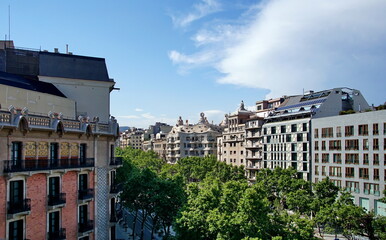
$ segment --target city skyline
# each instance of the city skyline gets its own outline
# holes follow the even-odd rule
[[[148,127],[156,122],[164,122],[174,125],[179,116],[194,123],[198,121],[200,112],[204,112],[210,122],[219,123],[226,113],[235,111],[242,99],[247,106],[252,106],[259,100],[287,95],[302,94],[303,90],[320,90],[343,86],[361,90],[368,103],[378,105],[386,101],[381,89],[385,89],[386,37],[386,3],[382,1],[343,1],[339,3],[322,1],[309,2],[300,0],[252,1],[248,0],[230,1],[211,0],[193,1],[115,1],[113,5],[102,1],[30,2],[3,1],[0,5],[0,34],[9,35],[17,47],[33,48],[52,51],[56,48],[65,53],[67,43],[70,51],[77,55],[95,56],[105,58],[110,76],[117,82],[116,87],[121,89],[111,94],[111,112],[122,126]],[[11,32],[8,26],[8,9],[11,5]]]

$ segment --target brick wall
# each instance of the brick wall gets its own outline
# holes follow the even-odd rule
[[[0,239],[5,239],[6,231],[6,221],[5,223],[6,215],[6,209],[7,203],[6,198],[7,186],[6,181],[4,177],[0,177],[0,220]]]
[[[47,230],[47,214],[46,210],[47,200],[47,179],[45,174],[36,174],[27,178],[26,182],[27,186],[27,198],[31,199],[31,214],[26,216],[26,233],[28,239],[45,239]]]
[[[66,204],[62,211],[62,227],[66,229],[66,235],[67,239],[77,239],[78,228],[77,221],[78,223],[77,216],[78,207],[77,180],[77,176],[78,178],[77,172],[73,171],[69,171],[62,176],[62,190],[66,195]]]

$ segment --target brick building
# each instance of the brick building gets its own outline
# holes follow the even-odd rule
[[[0,44],[0,197],[0,239],[83,239],[115,239],[115,226],[117,219],[116,202],[118,190],[114,182],[116,168],[121,164],[121,160],[114,157],[114,146],[118,133],[118,125],[115,119],[109,116],[109,95],[116,82],[108,78],[107,70],[104,59],[66,54],[45,52],[3,47],[13,44]]]

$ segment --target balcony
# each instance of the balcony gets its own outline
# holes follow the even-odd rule
[[[60,194],[52,195],[48,195],[48,206],[53,206],[62,205],[66,203],[66,193],[58,193]]]
[[[48,232],[48,240],[65,240],[66,238],[66,229],[64,228],[60,228],[59,231],[55,232]]]
[[[78,190],[78,199],[81,200],[88,200],[93,198],[94,196],[94,189],[88,188],[90,189],[84,189]]]
[[[3,161],[4,163],[4,173],[26,172],[33,171],[39,171],[59,169],[78,168],[90,167],[94,167],[94,158],[87,158],[85,159],[43,159],[21,160],[14,161],[12,160],[7,160]]]
[[[18,214],[23,213],[28,214],[27,211],[28,213],[31,209],[31,200],[29,199],[24,199],[17,202],[8,202],[8,208],[7,213],[10,214]]]
[[[93,220],[89,220],[83,223],[78,223],[78,231],[79,233],[83,233],[88,232],[93,230],[94,226],[94,222]]]
[[[110,160],[110,166],[117,166],[122,165],[123,162],[123,158],[121,157],[112,157]]]

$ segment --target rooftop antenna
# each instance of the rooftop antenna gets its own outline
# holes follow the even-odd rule
[[[8,7],[9,21],[9,32],[8,37],[10,41],[11,39],[11,23],[10,8],[10,4]]]

